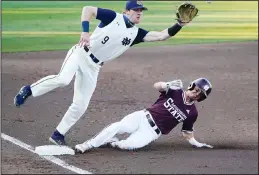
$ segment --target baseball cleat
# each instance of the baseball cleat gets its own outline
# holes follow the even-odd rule
[[[83,154],[84,152],[84,150],[81,145],[76,145],[74,149],[76,153],[78,153]]]
[[[66,145],[64,138],[64,135],[61,134],[56,130],[49,139],[50,142],[56,145]]]
[[[14,105],[18,107],[22,105],[23,103],[24,105],[24,103],[31,94],[32,96],[32,93],[30,87],[31,86],[23,86],[18,93],[14,98]]]
[[[76,145],[75,148],[75,152],[78,153],[82,153],[80,154],[84,153],[84,152],[89,150],[93,148],[93,146],[91,146],[88,142],[84,142],[84,143]]]

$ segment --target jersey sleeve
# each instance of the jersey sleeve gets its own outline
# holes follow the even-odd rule
[[[112,22],[115,18],[116,16],[116,12],[112,10],[102,8],[98,8],[97,11],[96,19],[100,20],[103,25],[107,25]]]
[[[169,88],[167,92],[166,93],[167,95],[172,97],[174,94],[176,90],[174,90],[170,88]]]
[[[165,90],[159,91],[161,94],[161,95],[165,95],[168,96],[173,97],[174,93],[178,90],[174,90],[169,88],[166,92]]]
[[[144,40],[143,40],[146,35],[149,31],[147,31],[141,28],[139,28],[138,31],[138,33],[135,39],[131,45],[132,46],[136,44],[138,44],[142,42],[144,42]]]
[[[183,123],[181,131],[184,132],[193,132],[194,130],[194,123],[196,122],[198,115],[197,113],[196,115],[191,117],[192,118],[187,118],[187,119],[183,121]]]

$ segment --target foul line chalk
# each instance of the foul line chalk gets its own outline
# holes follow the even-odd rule
[[[94,174],[90,172],[76,167],[72,165],[70,165],[64,161],[54,156],[40,156],[40,157],[49,161],[60,166],[73,172],[79,174]],[[31,152],[36,154],[34,150],[34,147],[23,142],[17,139],[7,135],[3,133],[1,133],[1,138],[10,142],[18,146]]]

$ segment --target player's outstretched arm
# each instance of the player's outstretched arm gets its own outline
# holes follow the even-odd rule
[[[194,135],[193,131],[191,132],[187,131],[183,131],[182,133],[184,138],[193,146],[197,148],[212,148],[214,147],[205,143],[201,143],[197,141],[194,137]]]
[[[146,36],[142,39],[146,42],[161,41],[162,41],[166,40],[171,37],[175,36],[182,28],[182,25],[178,23],[175,24],[171,27],[164,29],[166,30],[160,31],[152,31],[148,32]]]
[[[184,26],[191,22],[197,15],[199,10],[198,9],[195,5],[189,2],[184,2],[186,3],[182,3],[178,8],[176,13],[176,17],[177,23],[161,32],[152,31],[148,33],[147,34],[143,39],[143,40],[147,42],[158,41],[162,41],[167,39],[171,37],[176,35],[182,28]]]

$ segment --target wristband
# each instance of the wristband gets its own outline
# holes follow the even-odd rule
[[[89,32],[89,22],[88,21],[84,21],[83,20],[82,25],[83,32]]]
[[[176,34],[181,30],[182,26],[177,23],[175,25],[169,28],[168,29],[168,33],[170,36],[174,36]]]

